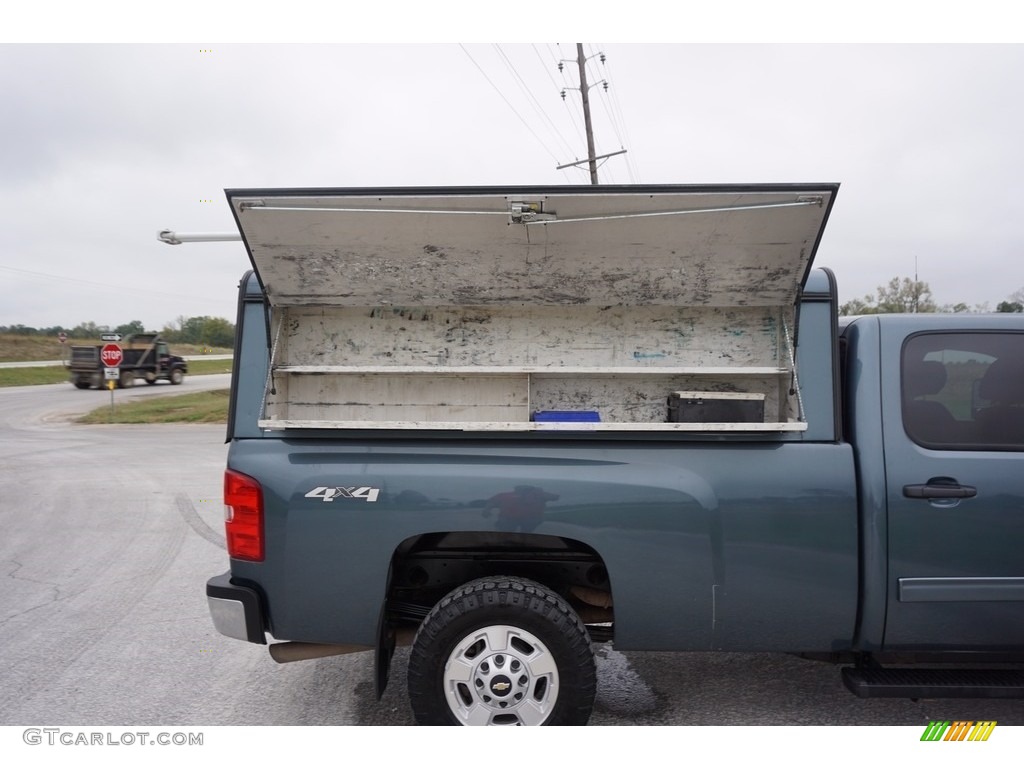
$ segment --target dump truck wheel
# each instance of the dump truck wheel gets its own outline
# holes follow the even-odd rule
[[[560,596],[532,581],[502,577],[475,580],[453,591],[436,605],[418,630],[410,656],[408,679],[409,693],[416,721],[424,725],[584,725],[590,717],[596,690],[595,664],[588,631],[571,607]]]
[[[171,385],[178,385],[182,383],[184,378],[184,375],[180,369],[175,369],[170,372],[169,378]]]

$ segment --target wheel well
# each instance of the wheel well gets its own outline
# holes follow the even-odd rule
[[[595,639],[611,639],[613,624],[612,590],[607,569],[600,555],[589,546],[573,539],[528,533],[493,532],[437,532],[419,535],[403,541],[396,549],[391,562],[387,602],[388,622],[395,629],[417,627],[436,603],[452,590],[475,579],[498,576],[516,577],[533,580],[562,596],[573,608],[588,627]]]

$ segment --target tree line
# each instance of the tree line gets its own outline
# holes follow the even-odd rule
[[[166,323],[160,331],[161,336],[168,342],[227,348],[234,347],[235,325],[224,319],[210,316],[190,317],[179,316],[175,321]],[[138,319],[117,326],[99,325],[92,321],[80,323],[73,327],[55,326],[40,328],[23,325],[0,326],[0,333],[17,335],[50,337],[65,333],[69,339],[98,339],[102,334],[117,333],[123,336],[147,332],[145,325]]]
[[[898,313],[931,313],[944,312],[948,313],[987,312],[992,311],[987,304],[970,306],[965,303],[939,305],[934,299],[928,283],[915,279],[894,277],[886,284],[879,286],[873,294],[869,294],[861,299],[854,299],[841,305],[840,315],[852,315]],[[994,311],[1000,313],[1024,312],[1024,288],[1021,288],[999,303]]]

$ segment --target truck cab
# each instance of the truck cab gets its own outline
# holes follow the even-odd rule
[[[893,650],[1019,651],[1024,631],[1024,555],[1021,548],[1023,506],[1021,476],[1024,466],[1024,330],[1018,316],[921,314],[868,316],[847,321],[842,337],[845,347],[846,437],[855,448],[858,463],[862,550],[887,557],[864,557],[863,646]]]

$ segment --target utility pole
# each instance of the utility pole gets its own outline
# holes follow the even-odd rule
[[[586,160],[563,164],[555,167],[559,170],[569,167],[581,165],[585,162],[589,164],[590,177],[592,185],[598,185],[597,164],[598,160],[626,153],[625,148],[619,151],[597,156],[595,146],[590,108],[589,91],[592,86],[587,83],[586,68],[587,57],[584,55],[582,43],[576,43],[577,57],[576,61],[579,70],[580,84],[579,89],[581,93],[588,153]],[[602,85],[607,92],[608,86],[607,81],[601,80],[593,85]],[[561,60],[558,65],[559,71],[562,71],[564,62],[572,60]],[[597,54],[603,64],[605,58],[604,53]],[[562,89],[561,96],[564,101],[567,89]]]
[[[586,73],[586,60],[584,56],[582,43],[577,43],[577,59],[579,70],[581,92],[588,151],[589,168],[592,186],[598,184],[596,157],[591,116]]]

